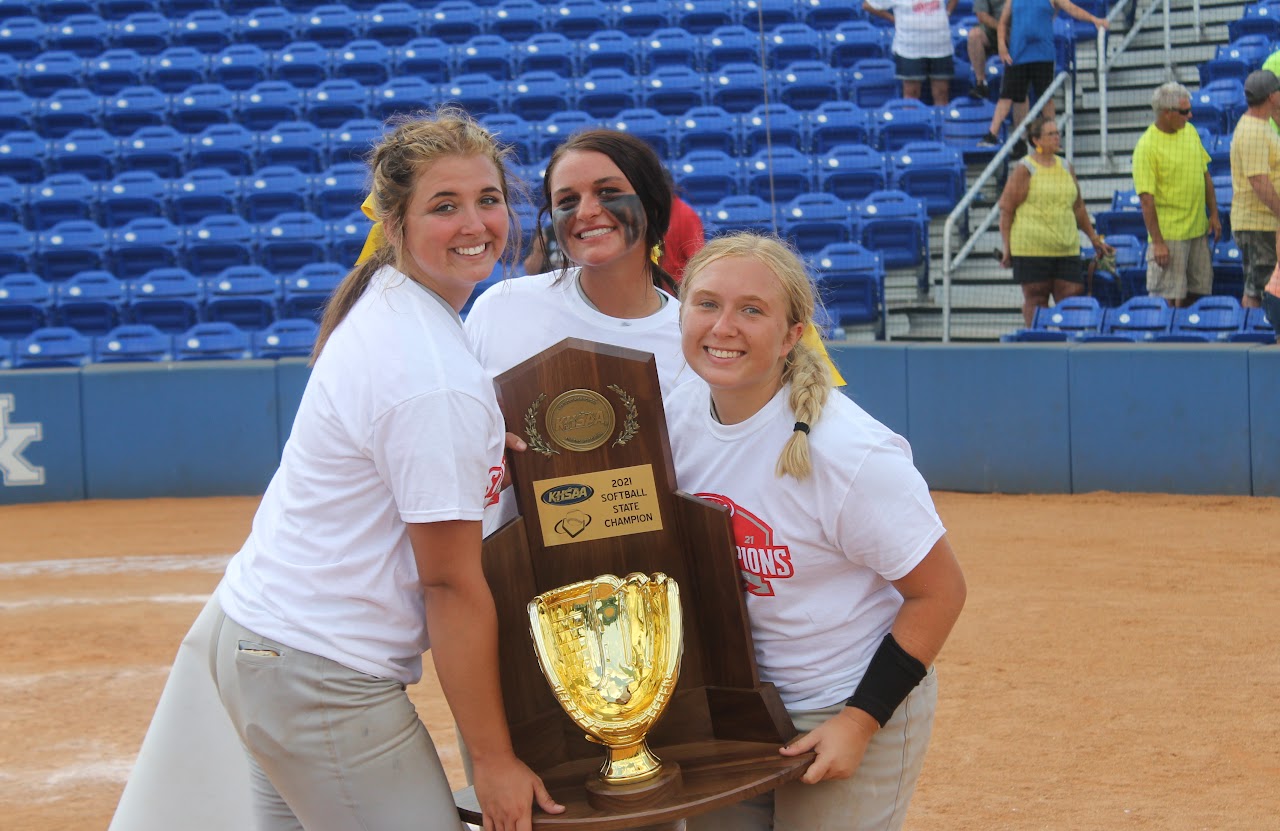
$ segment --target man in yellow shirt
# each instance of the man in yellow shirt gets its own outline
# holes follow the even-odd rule
[[[1207,235],[1211,233],[1216,242],[1222,235],[1216,198],[1208,168],[1209,157],[1196,130],[1188,124],[1191,117],[1190,92],[1181,84],[1169,82],[1156,89],[1151,100],[1156,120],[1139,139],[1132,157],[1134,185],[1140,200],[1145,225],[1149,234],[1147,282],[1147,293],[1163,297],[1175,306],[1188,306],[1200,297],[1211,293],[1213,276]]]
[[[1244,270],[1243,306],[1259,308],[1264,289],[1277,262],[1277,230],[1280,226],[1280,138],[1270,126],[1271,117],[1280,105],[1280,78],[1264,68],[1251,73],[1245,81],[1245,96],[1249,107],[1236,126],[1231,143],[1231,166],[1233,193],[1232,234],[1243,258]]]

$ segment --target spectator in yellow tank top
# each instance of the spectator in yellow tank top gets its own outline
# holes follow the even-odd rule
[[[1075,175],[1068,164],[1057,155],[1060,145],[1060,129],[1052,119],[1040,117],[1029,126],[1027,136],[1035,150],[1014,165],[1000,200],[1000,229],[1003,242],[1002,265],[1013,269],[1013,279],[1023,290],[1023,314],[1027,326],[1032,326],[1036,307],[1047,307],[1051,296],[1056,304],[1065,298],[1083,294],[1085,290],[1078,229],[1086,234],[1097,252],[1107,254],[1115,252],[1097,234],[1086,210]]]

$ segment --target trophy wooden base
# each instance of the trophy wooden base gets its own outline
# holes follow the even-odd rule
[[[798,778],[814,757],[812,753],[794,757],[781,757],[776,743],[710,740],[659,748],[665,766],[678,766],[680,780],[677,787],[655,794],[641,803],[607,808],[596,807],[585,783],[599,769],[600,759],[578,759],[540,772],[552,797],[567,807],[563,814],[550,815],[534,809],[533,826],[539,829],[573,829],[577,831],[613,831],[617,829],[647,829],[667,831],[683,827],[683,819],[741,801]],[[477,825],[483,823],[473,787],[455,792],[454,797],[463,821]]]
[[[676,762],[664,761],[658,773],[649,779],[631,785],[617,785],[606,782],[598,774],[587,777],[584,786],[588,803],[597,810],[612,813],[643,809],[647,806],[660,804],[678,791],[682,783],[681,768]]]

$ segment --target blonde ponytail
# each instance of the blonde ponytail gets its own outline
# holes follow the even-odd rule
[[[818,422],[832,387],[832,379],[824,358],[802,341],[797,343],[788,357],[783,372],[783,382],[790,385],[789,404],[798,423],[810,427]],[[776,464],[775,472],[778,477],[790,475],[798,479],[805,479],[812,473],[808,429],[795,429],[785,444]]]

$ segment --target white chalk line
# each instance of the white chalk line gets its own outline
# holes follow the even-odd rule
[[[91,597],[77,598],[63,596],[49,597],[30,597],[19,600],[0,600],[0,612],[17,611],[77,606],[81,607],[119,605],[158,604],[201,605],[208,601],[209,594],[169,594],[167,595]]]
[[[39,576],[86,576],[150,573],[194,572],[223,573],[232,554],[210,554],[206,555],[173,555],[82,558],[4,563],[0,565],[0,578]]]

